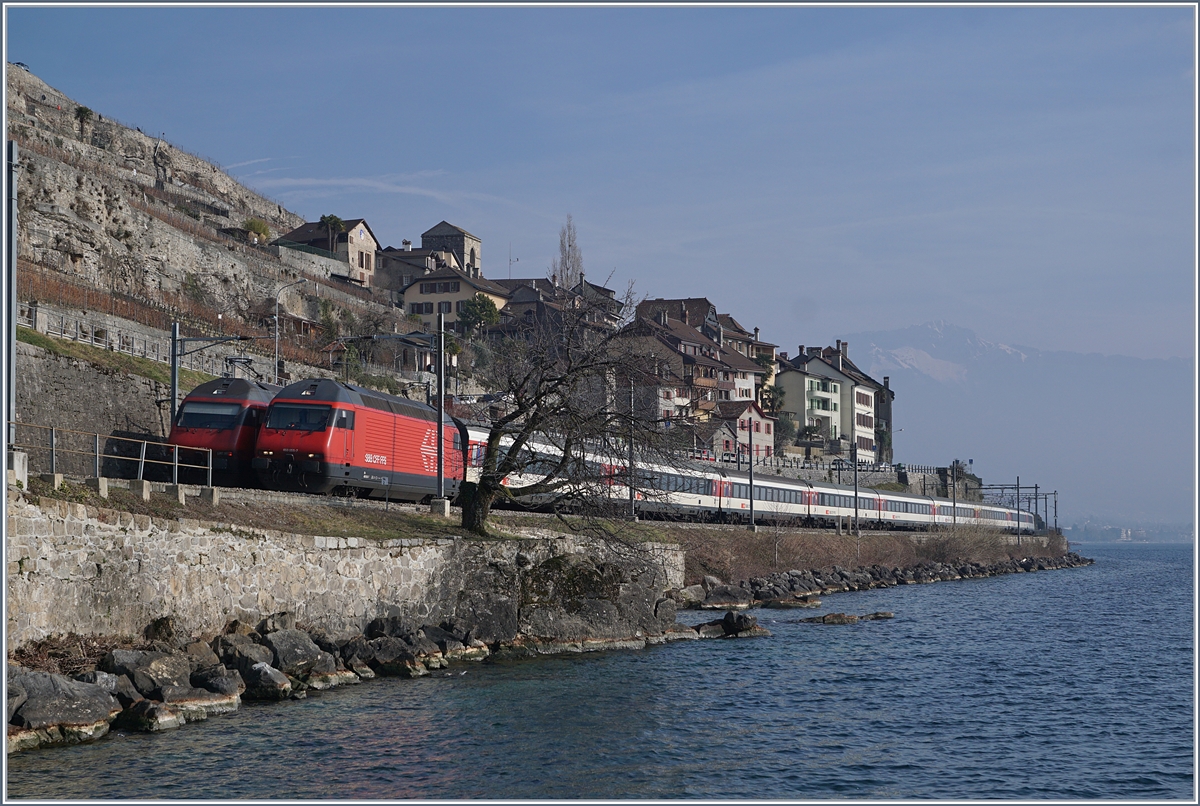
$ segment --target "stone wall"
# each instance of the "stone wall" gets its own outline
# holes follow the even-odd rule
[[[375,616],[395,616],[419,624],[464,618],[467,610],[512,597],[523,571],[562,555],[585,555],[638,563],[657,576],[662,591],[683,582],[683,552],[672,546],[631,547],[599,545],[571,536],[546,536],[515,540],[409,539],[372,540],[299,535],[265,530],[246,530],[188,520],[168,521],[47,499],[28,501],[9,491],[7,555],[7,650],[55,634],[134,635],[159,616],[172,615],[181,632],[197,635],[217,632],[231,619],[251,620],[279,611],[293,612],[301,623],[338,635],[361,632]]]

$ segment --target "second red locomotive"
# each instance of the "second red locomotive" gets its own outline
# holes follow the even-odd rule
[[[274,489],[324,493],[335,492],[395,500],[420,501],[436,495],[438,414],[434,408],[417,402],[330,379],[308,379],[286,386],[273,400],[258,434],[253,465],[263,486]],[[440,429],[443,442],[445,495],[453,499],[463,479],[467,439],[465,429],[444,414]]]
[[[190,451],[186,448],[212,449],[213,482],[225,486],[254,485],[255,477],[251,467],[257,432],[269,404],[281,387],[251,380],[232,378],[218,378],[195,387],[185,398],[172,425],[168,443],[182,447],[180,462],[187,465],[205,464],[208,456],[201,450]],[[183,478],[202,478],[198,471],[180,470]]]

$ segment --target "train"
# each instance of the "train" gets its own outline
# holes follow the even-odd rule
[[[436,493],[438,433],[442,436],[444,494],[454,499],[465,474],[466,428],[444,413],[439,424],[437,410],[425,404],[331,379],[307,379],[286,386],[274,397],[258,430],[252,464],[262,486],[272,489],[406,501],[427,499]]]
[[[438,410],[426,404],[331,379],[305,379],[281,388],[249,381],[221,379],[197,387],[185,399],[170,441],[214,450],[215,478],[245,480],[250,469],[255,483],[268,489],[404,501],[426,501],[437,493]],[[1034,514],[980,502],[954,502],[946,498],[870,489],[857,490],[857,513],[853,487],[758,473],[751,487],[748,471],[723,470],[705,462],[690,462],[685,466],[638,463],[634,506],[640,516],[727,522],[750,522],[752,488],[754,521],[833,527],[857,517],[860,528],[909,529],[943,525],[980,525],[1021,532],[1037,530]],[[477,478],[488,431],[441,414],[444,495],[454,500],[463,482]],[[615,508],[628,499],[627,472],[622,462],[595,457],[589,460],[606,471],[598,473],[593,492],[610,498]],[[507,482],[514,487],[540,479],[541,475],[514,473]],[[532,508],[547,505],[547,500],[524,499],[520,504]],[[534,452],[550,453],[551,449],[534,446]]]
[[[268,407],[282,387],[257,381],[233,378],[218,378],[195,387],[185,398],[172,423],[167,443],[183,448],[212,449],[213,482],[223,486],[253,486],[257,479],[251,467],[258,431]],[[206,464],[208,458],[199,451],[180,450],[179,462],[183,464]],[[199,476],[194,468],[185,468],[183,478],[188,479]]]

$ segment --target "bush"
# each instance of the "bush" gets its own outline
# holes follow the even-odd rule
[[[245,220],[242,225],[242,228],[257,235],[264,240],[269,239],[270,232],[268,224],[264,221],[257,218],[252,217]]]

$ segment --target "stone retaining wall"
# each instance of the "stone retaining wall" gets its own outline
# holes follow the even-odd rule
[[[522,568],[565,554],[633,556],[664,578],[663,591],[682,582],[684,553],[674,546],[652,546],[645,550],[592,543],[583,538],[562,536],[510,540],[408,539],[375,540],[300,535],[266,530],[246,530],[191,520],[169,521],[48,499],[30,501],[10,490],[7,553],[7,649],[57,634],[135,635],[158,616],[171,615],[182,632],[195,635],[217,633],[231,619],[255,620],[266,614],[289,610],[303,623],[334,634],[361,633],[375,616],[393,616],[425,624],[454,618],[467,588],[492,574],[519,575]]]

